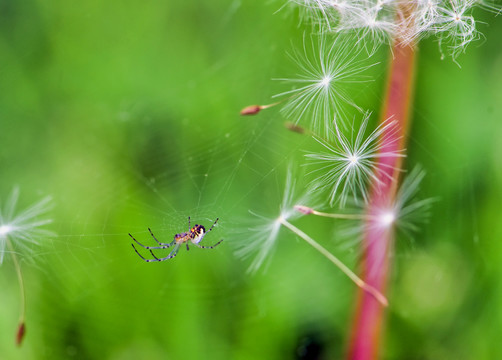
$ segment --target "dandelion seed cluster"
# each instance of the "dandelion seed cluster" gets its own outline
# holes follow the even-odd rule
[[[322,32],[356,31],[361,39],[370,37],[376,44],[388,42],[392,39],[397,39],[404,44],[408,44],[419,39],[433,35],[437,37],[441,50],[445,46],[449,54],[455,59],[471,41],[478,39],[481,35],[476,28],[476,22],[472,14],[474,7],[481,7],[493,12],[500,12],[500,8],[494,5],[477,0],[413,0],[405,3],[397,0],[289,0],[290,3],[303,9],[304,18],[315,26]]]
[[[447,50],[454,60],[470,42],[480,37],[472,11],[477,5],[496,12],[498,8],[476,0],[413,0],[405,2],[394,0],[289,0],[289,3],[302,8],[305,19],[318,29],[315,35],[303,36],[303,46],[289,54],[298,69],[295,75],[277,79],[290,85],[289,89],[274,96],[278,101],[269,105],[247,107],[240,113],[244,115],[257,114],[260,110],[282,104],[282,111],[288,121],[288,129],[311,136],[321,147],[320,151],[307,153],[309,186],[303,203],[293,202],[295,187],[290,170],[288,173],[280,216],[268,218],[257,215],[262,224],[249,229],[252,233],[247,243],[236,254],[245,257],[256,254],[249,271],[256,272],[274,248],[281,226],[286,227],[318,249],[320,245],[289,222],[295,211],[301,215],[315,215],[333,218],[359,221],[351,224],[346,234],[358,239],[367,231],[378,233],[392,231],[396,227],[409,235],[418,230],[417,224],[426,218],[432,201],[415,199],[425,172],[416,166],[399,185],[402,157],[406,157],[403,136],[405,129],[404,114],[392,111],[384,116],[391,116],[373,130],[369,130],[370,112],[357,105],[351,96],[349,85],[372,80],[365,72],[377,64],[370,59],[379,45],[393,43],[393,49],[403,49],[403,45],[413,49],[417,40],[430,35],[436,35],[441,51]],[[302,204],[311,203],[309,196],[317,195],[326,200],[324,206],[340,209],[342,213],[326,213]],[[353,209],[348,213],[343,210],[346,206]],[[303,130],[304,123],[310,131]]]

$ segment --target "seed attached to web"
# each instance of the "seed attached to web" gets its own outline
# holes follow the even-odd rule
[[[241,110],[240,114],[245,116],[250,115],[255,115],[260,112],[260,111],[276,105],[280,103],[281,102],[277,102],[275,103],[274,103],[266,105],[251,105],[246,107]]]
[[[263,107],[259,105],[250,105],[252,106],[248,106],[241,110],[240,114],[243,115],[254,115],[261,111]]]
[[[18,329],[16,336],[16,345],[19,346],[20,346],[24,338],[26,331],[26,327],[24,321],[23,321],[19,324]]]
[[[300,134],[304,134],[306,133],[306,129],[302,127],[291,122],[285,122],[285,124],[284,124],[287,129],[293,132],[299,133]]]

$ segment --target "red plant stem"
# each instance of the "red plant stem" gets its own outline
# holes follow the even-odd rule
[[[393,48],[393,57],[390,68],[381,122],[391,117],[397,122],[398,132],[383,134],[380,140],[383,146],[380,151],[383,154],[392,154],[404,149],[409,121],[409,112],[411,104],[414,81],[414,69],[415,55],[414,46],[410,45],[403,46],[397,40]],[[370,359],[377,359],[379,354],[379,346],[381,342],[384,311],[384,307],[365,291],[359,291],[358,298],[349,347],[348,358],[357,360]],[[364,245],[365,250],[362,263],[362,278],[365,282],[379,291],[385,296],[386,292],[390,266],[389,254],[393,246],[394,232],[393,226],[383,226],[374,220],[368,220],[364,237]],[[389,155],[380,157],[375,173],[379,178],[380,182],[373,182],[367,213],[371,215],[370,219],[375,219],[381,209],[387,208],[394,203],[402,161],[402,157]]]

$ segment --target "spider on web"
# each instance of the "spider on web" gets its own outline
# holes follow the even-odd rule
[[[140,246],[150,251],[150,252],[154,259],[147,259],[140,254],[132,242],[131,244],[135,251],[140,257],[142,259],[147,262],[164,261],[172,258],[176,256],[181,245],[185,242],[187,251],[189,250],[189,242],[200,248],[207,249],[212,249],[221,243],[224,240],[222,239],[212,246],[203,246],[199,244],[205,236],[208,233],[213,229],[219,219],[218,217],[210,228],[206,233],[204,226],[196,224],[193,228],[190,224],[190,215],[188,218],[188,227],[189,231],[177,234],[174,236],[174,240],[170,243],[163,243],[158,240],[157,239],[149,227],[148,229],[153,239],[157,242],[159,246],[146,246],[138,242],[129,232],[129,236]],[[152,249],[166,249],[174,245],[174,247],[166,257],[158,257],[153,253]]]

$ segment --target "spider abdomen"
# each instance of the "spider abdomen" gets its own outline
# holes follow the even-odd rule
[[[188,241],[192,238],[192,234],[188,232],[183,232],[185,233],[176,234],[174,238],[175,242],[179,244],[184,243]]]

